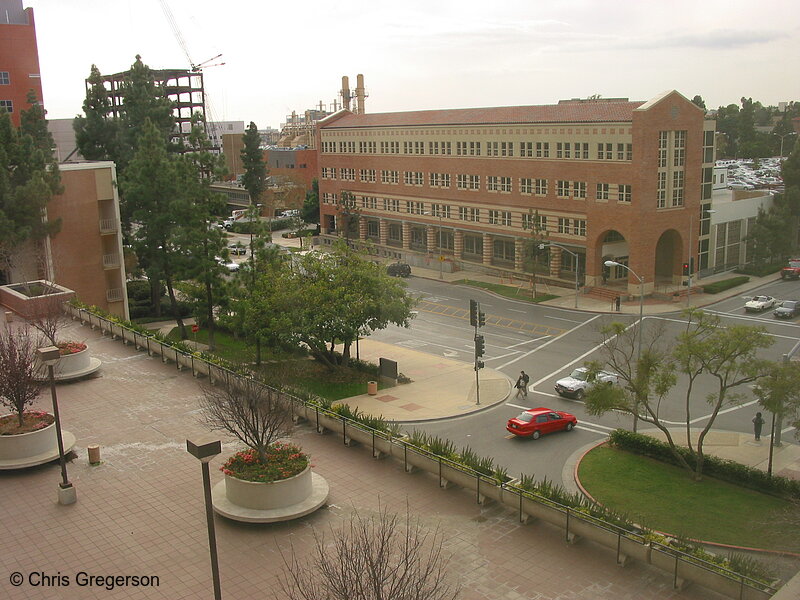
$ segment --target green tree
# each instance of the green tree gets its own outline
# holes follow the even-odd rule
[[[542,217],[540,217],[538,210],[529,209],[527,217],[523,222],[523,228],[529,232],[529,237],[525,240],[523,265],[526,271],[531,272],[532,282],[532,294],[534,298],[537,296],[536,281],[536,276],[537,270],[543,270],[542,260],[549,264],[549,248],[541,246],[547,245],[548,237],[548,233]],[[547,267],[545,264],[544,268],[546,271]]]
[[[61,192],[60,177],[57,163],[52,155],[52,139],[46,128],[44,109],[33,98],[30,109],[21,112],[21,129],[15,129],[6,110],[0,108],[0,256],[6,268],[10,267],[13,254],[19,246],[29,240],[37,243],[49,235],[54,235],[60,227],[60,222],[42,220],[42,213],[53,196]]]
[[[266,183],[268,171],[263,158],[263,152],[260,147],[261,140],[255,122],[250,122],[248,128],[242,137],[244,144],[241,154],[242,162],[245,172],[242,178],[242,184],[249,191],[251,204],[257,204],[261,202],[262,195],[266,189]]]
[[[223,196],[211,190],[211,183],[221,180],[225,173],[223,157],[211,152],[211,144],[206,135],[200,115],[196,114],[192,120],[192,127],[188,140],[188,151],[178,158],[177,162],[184,201],[179,204],[184,212],[180,224],[176,229],[175,244],[185,258],[182,262],[183,267],[179,275],[194,282],[197,286],[199,293],[195,295],[195,314],[199,323],[204,324],[208,330],[208,343],[211,350],[216,348],[216,327],[214,315],[225,287],[223,275],[226,271],[224,266],[220,265],[216,257],[227,257],[226,236],[218,227],[213,226],[215,216],[224,210],[225,201]]]
[[[687,318],[687,329],[680,333],[673,348],[663,347],[663,329],[651,330],[640,356],[634,330],[620,323],[612,323],[603,329],[603,356],[611,368],[620,375],[622,386],[592,386],[584,397],[589,414],[603,414],[613,409],[634,415],[663,432],[677,462],[696,480],[702,479],[704,464],[704,441],[721,410],[742,400],[741,388],[755,382],[770,372],[770,362],[758,358],[758,352],[770,346],[774,341],[763,328],[740,325],[722,325],[719,317],[705,313],[697,308],[683,312]],[[676,442],[660,412],[661,407],[666,406],[667,395],[676,383],[678,373],[685,375],[688,381],[684,398],[685,410],[686,445],[693,455],[693,462],[689,462],[678,452]],[[717,389],[704,398],[711,408],[710,417],[695,440],[691,434],[691,401],[695,393],[695,384],[700,376],[713,380]],[[591,363],[589,373],[592,377],[600,368],[600,363]]]
[[[795,363],[773,363],[767,375],[758,380],[754,387],[754,393],[759,400],[760,406],[777,416],[783,418],[790,417],[796,430],[796,437],[800,432],[800,371]]]
[[[83,105],[84,116],[79,115],[75,117],[73,124],[78,148],[82,156],[88,160],[112,160],[118,163],[120,151],[119,147],[120,123],[111,113],[112,105],[107,91],[103,83],[101,73],[94,63],[91,68],[86,95]]]
[[[319,207],[319,183],[317,178],[313,178],[311,189],[307,191],[306,195],[300,216],[305,223],[319,223],[320,216]]]
[[[706,105],[701,95],[696,95],[692,98],[691,102],[700,108],[704,110],[706,110]]]
[[[746,237],[746,241],[752,245],[750,255],[756,264],[781,261],[791,253],[792,247],[792,216],[785,203],[780,203],[776,200],[775,204],[767,211],[760,207],[753,226]]]
[[[381,266],[350,250],[343,244],[338,244],[334,252],[293,257],[292,261],[270,265],[268,270],[257,278],[255,292],[250,297],[245,325],[261,339],[277,340],[293,347],[306,346],[315,358],[332,370],[338,365],[332,350],[336,343],[344,344],[343,361],[347,362],[352,344],[355,340],[392,323],[401,326],[408,326],[414,301],[406,294],[404,283],[387,275]]]
[[[688,446],[695,456],[693,474],[695,480],[701,480],[704,466],[704,440],[713,426],[720,411],[725,407],[739,403],[744,396],[737,390],[753,383],[770,372],[771,364],[758,357],[758,352],[771,346],[774,342],[764,327],[735,324],[722,326],[720,318],[698,309],[689,309],[685,313],[689,320],[687,330],[679,334],[674,352],[680,370],[689,375],[698,371],[708,376],[716,383],[716,390],[707,396],[706,400],[711,409],[711,414],[696,440],[687,440]],[[690,387],[687,393],[687,401],[692,392]],[[689,419],[687,414],[687,429]]]
[[[184,185],[189,178],[186,166],[177,155],[168,152],[164,138],[155,126],[146,120],[136,151],[121,181],[126,193],[129,212],[136,227],[133,233],[133,247],[143,267],[147,273],[156,302],[154,306],[156,314],[160,315],[160,304],[157,300],[161,280],[166,284],[171,307],[184,340],[187,336],[184,324],[179,312],[175,292],[176,276],[186,268],[185,258],[177,242],[180,238],[180,229],[185,219],[190,217],[191,210],[188,205]]]
[[[349,243],[351,236],[358,236],[358,226],[361,212],[357,206],[355,196],[352,192],[342,190],[335,202],[335,207],[337,219],[337,227],[344,236],[346,242]]]

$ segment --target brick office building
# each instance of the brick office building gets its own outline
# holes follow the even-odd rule
[[[601,285],[605,259],[625,264],[644,279],[644,293],[679,284],[690,249],[707,246],[708,218],[704,210],[710,206],[714,153],[714,122],[704,119],[704,112],[673,90],[644,103],[615,99],[567,100],[556,105],[424,111],[377,114],[354,114],[343,110],[321,121],[318,129],[322,234],[326,243],[342,234],[339,202],[343,191],[353,194],[359,215],[358,238],[370,241],[379,254],[402,257],[413,264],[431,264],[435,269],[440,254],[447,268],[504,270],[524,274],[531,230],[543,228],[549,241],[572,252],[550,248],[549,277],[571,281],[576,267],[588,286]],[[606,274],[612,281],[630,279],[629,292],[638,294],[638,281],[619,266]]]
[[[22,0],[0,0],[0,107],[4,107],[10,114],[12,123],[19,128],[20,122],[20,112],[29,108],[27,96],[32,90],[38,102],[42,103],[42,90],[33,8],[23,8]]]

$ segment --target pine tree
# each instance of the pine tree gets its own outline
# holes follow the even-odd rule
[[[244,143],[244,147],[241,151],[242,164],[245,171],[242,181],[244,187],[249,191],[251,204],[256,204],[260,202],[262,195],[266,189],[266,182],[268,171],[263,159],[263,153],[260,147],[260,137],[255,123],[251,121],[245,133],[242,137]]]
[[[83,105],[84,116],[77,115],[73,123],[77,145],[81,155],[88,160],[113,160],[120,168],[119,131],[119,122],[111,113],[112,105],[98,68],[93,63],[88,81],[89,85]]]

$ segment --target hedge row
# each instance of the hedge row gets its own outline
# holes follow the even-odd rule
[[[750,278],[746,276],[740,276],[714,282],[703,286],[704,293],[711,294],[715,294],[748,282]]]
[[[784,497],[800,498],[800,481],[777,476],[769,476],[765,471],[711,455],[705,454],[704,459],[703,474],[751,489]],[[610,436],[610,443],[615,447],[673,465],[680,466],[668,444],[649,436],[617,428]],[[690,466],[694,468],[696,455],[687,448],[678,445],[677,450]]]
[[[785,262],[773,263],[754,265],[756,264],[745,265],[738,268],[733,271],[736,273],[758,277],[763,277],[778,272],[785,266]]]

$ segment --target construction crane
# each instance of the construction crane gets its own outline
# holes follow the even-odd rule
[[[207,64],[222,57],[221,53],[200,63],[194,63],[188,50],[188,47],[183,37],[179,27],[169,6],[165,0],[159,0],[163,12],[172,30],[176,40],[184,53],[190,65],[193,72],[199,72],[206,68],[225,65],[225,62],[211,64]]]

